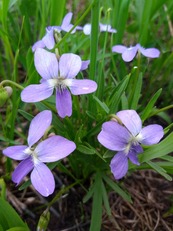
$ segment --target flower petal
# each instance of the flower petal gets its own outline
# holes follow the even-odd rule
[[[141,145],[132,145],[130,150],[128,154],[128,157],[133,164],[140,165],[139,160],[138,162],[137,154],[144,152],[143,151],[143,147],[142,149]]]
[[[97,137],[100,143],[107,148],[114,151],[120,151],[125,149],[127,145],[131,135],[130,134],[127,129],[116,122],[112,121],[107,122],[103,123],[102,127],[102,131],[99,133],[98,137]]]
[[[46,32],[47,30],[46,34],[42,39],[42,40],[47,48],[49,49],[53,49],[55,45],[54,32],[53,27],[48,27],[47,29],[46,27]]]
[[[53,175],[50,170],[45,164],[40,162],[41,163],[36,164],[31,174],[31,181],[35,189],[42,195],[46,197],[53,193],[55,188],[55,183]]]
[[[139,134],[138,134],[136,138],[137,138],[138,142],[139,142],[145,145],[151,145],[156,144],[160,141],[164,134],[163,127],[159,125],[155,124],[151,125],[149,125],[143,128],[142,129]]]
[[[90,64],[90,60],[84,60],[86,61],[82,61],[82,63],[80,71],[82,71],[87,69],[89,64]]]
[[[142,127],[142,122],[139,116],[136,112],[137,111],[131,110],[123,110],[121,111],[120,111],[116,114],[131,133],[134,137],[135,136],[141,131]]]
[[[136,54],[138,50],[139,49],[135,46],[133,47],[127,48],[122,54],[122,58],[125,62],[129,62],[133,60],[136,55]]]
[[[34,165],[32,160],[31,157],[27,157],[29,158],[25,159],[17,166],[12,175],[12,181],[16,183],[18,184],[16,185],[20,184],[20,183],[25,176],[33,169]]]
[[[30,147],[38,141],[44,134],[47,129],[51,124],[52,119],[52,115],[51,111],[47,110],[44,110],[35,116],[32,120],[30,124],[28,135],[28,143]]]
[[[125,176],[128,170],[128,159],[126,155],[125,156],[124,152],[118,152],[112,159],[110,164],[111,172],[112,172],[116,180],[120,179]]]
[[[65,85],[69,87],[72,94],[74,95],[78,95],[91,93],[96,91],[97,87],[97,83],[94,81],[90,80],[86,80],[82,79],[84,80],[70,79],[66,79],[64,82],[67,84]]]
[[[122,54],[124,52],[126,52],[124,51],[128,48],[126,46],[120,45],[116,45],[112,47],[112,52],[114,52]]]
[[[38,144],[38,145],[35,150],[40,161],[43,162],[52,162],[57,161],[63,158],[64,158],[74,151],[76,147],[75,143],[63,137],[54,135],[56,136],[49,137],[48,139],[47,139]]]
[[[46,81],[44,81],[40,84],[33,84],[26,87],[21,93],[21,99],[23,102],[27,102],[29,103],[34,102],[38,102],[43,100],[49,97],[53,94],[53,91],[54,87],[47,83],[49,82]]]
[[[145,56],[149,58],[158,58],[160,54],[160,51],[159,50],[155,48],[151,48],[145,49],[142,47],[140,47],[140,52]]]
[[[68,27],[71,22],[71,21],[73,14],[74,13],[70,12],[66,14],[63,19],[61,26],[61,27],[64,31],[66,28],[67,27]]]
[[[22,160],[27,158],[29,156],[25,153],[24,152],[27,147],[26,145],[18,145],[16,146],[12,146],[7,148],[2,151],[2,153],[6,156],[11,158],[15,160]]]
[[[64,89],[60,91],[58,90],[56,90],[56,108],[60,117],[63,118],[66,116],[69,116],[70,117],[72,113],[72,102],[71,95],[68,89]]]
[[[60,58],[59,63],[60,75],[61,77],[70,78],[74,78],[79,72],[81,68],[82,64],[82,62],[80,56],[74,54],[66,53],[68,54],[63,54]]]
[[[40,75],[42,78],[47,79],[53,78],[57,78],[58,74],[58,62],[55,54],[47,51],[45,49],[39,48],[38,48],[35,53],[34,58],[34,63],[37,71]]]
[[[44,42],[41,40],[40,40],[35,43],[34,44],[32,47],[32,51],[35,52],[37,48],[44,48],[45,46]]]
[[[91,33],[91,24],[88,24],[84,25],[83,29],[83,33],[86,35],[90,35]]]

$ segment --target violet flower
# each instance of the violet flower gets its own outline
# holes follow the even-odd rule
[[[133,60],[137,53],[138,52],[139,52],[145,56],[145,57],[152,58],[158,58],[160,54],[160,51],[158,49],[154,48],[146,48],[148,49],[143,48],[140,44],[136,44],[135,46],[128,47],[121,45],[116,45],[112,47],[112,52],[114,52],[122,54],[122,58],[125,62],[129,62]]]
[[[115,28],[114,30],[111,26],[112,25],[99,23],[99,28],[100,32],[104,32],[115,33],[117,32]],[[90,35],[91,33],[91,24],[88,24],[84,25],[83,29],[83,33],[86,35]]]
[[[62,22],[61,26],[48,26],[46,29],[46,33],[44,37],[40,40],[35,43],[32,47],[32,50],[34,53],[37,48],[42,48],[46,47],[48,49],[53,49],[55,45],[55,40],[54,33],[56,32],[60,33],[62,31],[68,32],[72,29],[73,25],[74,24],[71,24],[72,15],[74,15],[70,12],[66,14]],[[78,30],[82,30],[82,27],[78,26],[76,27],[75,27],[71,33],[75,33],[77,29]]]
[[[75,77],[81,69],[85,70],[89,62],[82,62],[80,56],[74,54],[68,53],[61,56],[58,61],[55,54],[40,48],[38,48],[35,53],[34,58],[35,66],[37,71],[42,78],[41,80],[41,84],[35,84],[27,86],[21,93],[21,97],[22,101],[27,102],[38,102],[45,99],[49,97],[53,94],[54,88],[56,91],[56,106],[59,116],[63,118],[66,116],[71,116],[72,112],[72,102],[71,95],[69,89],[73,95],[87,94],[96,91],[97,87],[96,81],[88,80],[84,79],[76,80]]]
[[[155,124],[146,126],[142,128],[142,122],[138,114],[133,110],[124,110],[117,113],[117,117],[122,121],[123,125],[122,125],[115,121],[111,121],[103,123],[102,127],[102,131],[98,134],[98,139],[101,144],[107,148],[113,151],[118,151],[116,155],[112,159],[110,165],[111,170],[115,178],[116,179],[120,179],[125,176],[128,170],[128,158],[134,164],[139,165],[137,155],[143,152],[143,149],[140,144],[149,145],[157,144],[160,141],[164,134],[162,126]]]
[[[3,150],[3,154],[15,160],[22,160],[22,162],[17,166],[12,175],[12,179],[18,186],[25,176],[31,171],[31,176],[30,174],[32,184],[37,191],[42,195],[46,197],[53,193],[55,188],[55,183],[53,175],[50,170],[43,162],[52,162],[57,161],[67,156],[75,150],[76,146],[74,142],[67,140],[67,139],[57,135],[52,136],[42,141],[38,145],[37,143],[44,134],[47,129],[50,125],[52,120],[52,114],[50,110],[45,110],[36,115],[33,119],[30,124],[28,137],[27,139],[28,145],[18,145],[9,147]]]

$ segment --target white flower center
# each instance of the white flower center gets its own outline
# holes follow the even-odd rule
[[[29,147],[25,149],[24,152],[25,154],[29,154],[27,155],[32,157],[32,162],[33,160],[34,165],[38,163],[39,161],[37,155],[37,153],[36,153],[34,148],[31,148]]]
[[[126,146],[125,150],[124,151],[127,156],[130,150],[132,145],[138,145],[138,138],[133,136],[131,136],[129,140],[127,145]]]
[[[60,90],[66,89],[67,87],[71,85],[71,79],[67,79],[63,77],[59,77],[57,78],[53,78],[48,80],[48,82],[51,87],[58,88]]]

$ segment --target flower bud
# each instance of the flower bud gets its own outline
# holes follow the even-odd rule
[[[49,223],[50,217],[50,213],[48,209],[46,209],[42,214],[40,217],[37,227],[37,231],[46,231],[47,229],[47,227]]]
[[[0,107],[2,107],[10,96],[11,96],[12,92],[12,88],[8,86],[4,87],[1,87],[0,85]]]

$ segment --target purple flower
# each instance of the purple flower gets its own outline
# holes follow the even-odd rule
[[[118,151],[111,161],[110,166],[115,179],[119,179],[123,177],[127,173],[128,169],[128,158],[134,164],[139,165],[137,154],[144,152],[140,144],[148,145],[152,145],[158,143],[164,134],[162,126],[155,124],[146,126],[142,128],[142,122],[138,114],[133,110],[124,110],[117,113],[117,115],[122,122],[124,124],[122,125],[117,122],[111,121],[103,123],[102,127],[102,131],[98,134],[98,139],[101,144],[107,148],[114,151]]]
[[[154,48],[146,48],[148,49],[143,48],[140,44],[136,44],[135,46],[128,47],[121,45],[116,45],[112,47],[112,52],[114,52],[122,54],[122,58],[125,62],[129,62],[133,60],[137,53],[138,52],[142,53],[145,56],[149,58],[155,58],[159,57],[160,53],[160,51],[158,49]]]
[[[53,193],[55,188],[55,183],[53,175],[50,170],[43,162],[52,162],[57,161],[67,156],[74,151],[76,147],[75,143],[64,138],[60,136],[55,135],[48,138],[38,144],[37,143],[44,134],[47,129],[50,125],[52,120],[52,114],[50,110],[45,110],[36,115],[31,122],[29,129],[29,133],[27,139],[28,145],[22,145],[12,146],[7,148],[3,150],[3,154],[15,160],[22,160],[22,162],[17,166],[12,175],[12,180],[18,185],[26,175],[30,172],[31,181],[36,190],[42,195],[46,197]]]
[[[63,31],[68,32],[72,29],[73,25],[74,24],[71,24],[72,15],[74,15],[70,12],[66,14],[62,22],[61,26],[50,26],[46,28],[46,33],[44,37],[40,40],[35,43],[32,47],[32,51],[35,52],[37,48],[42,48],[46,47],[48,49],[53,49],[55,45],[54,31],[55,32],[61,33],[59,32]],[[71,33],[75,33],[77,29],[78,30],[82,30],[82,27],[77,26]]]
[[[77,55],[69,53],[61,56],[59,60],[57,60],[56,55],[43,49],[39,48],[35,51],[34,60],[36,69],[41,76],[41,84],[34,84],[27,87],[22,91],[21,96],[22,101],[27,102],[38,102],[45,99],[49,97],[53,94],[54,89],[56,89],[56,106],[59,116],[63,118],[66,116],[71,116],[72,112],[72,102],[71,95],[69,89],[73,95],[87,94],[96,91],[98,85],[94,81],[90,80],[83,79],[77,80],[75,77],[81,69],[86,69],[89,63],[88,62],[82,62],[80,57]]]
[[[105,32],[116,33],[117,32],[115,28],[114,30],[111,26],[112,25],[99,23],[99,28],[100,32]],[[88,24],[84,25],[83,29],[83,33],[86,35],[90,35],[91,33],[91,24]]]

